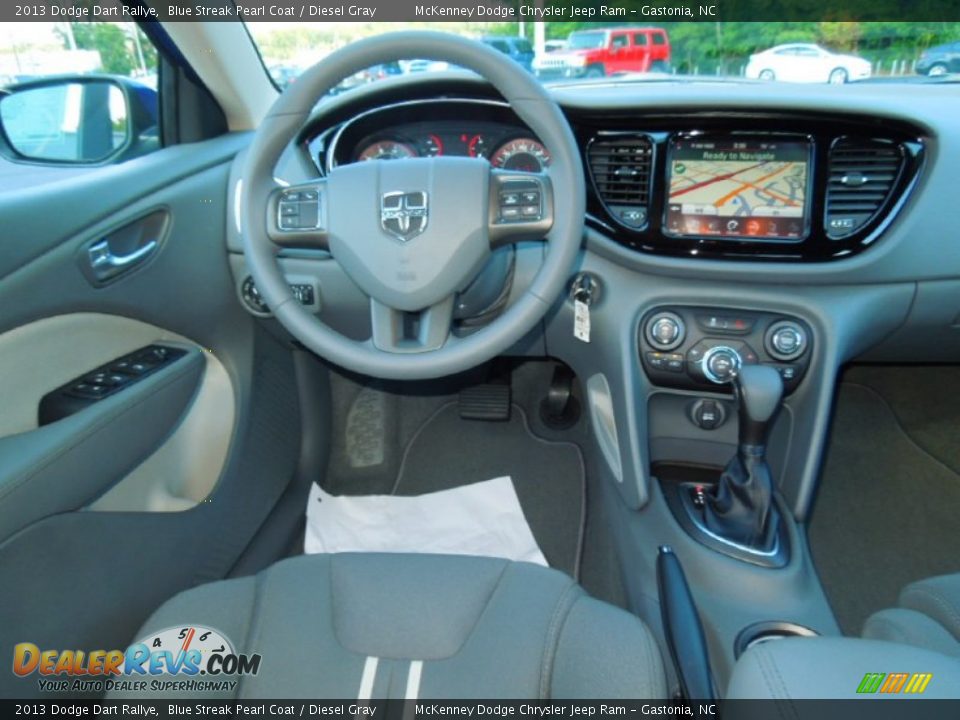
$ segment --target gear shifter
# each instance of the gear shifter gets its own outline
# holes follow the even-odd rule
[[[776,525],[778,521],[773,503],[773,481],[765,456],[769,431],[780,408],[783,394],[783,382],[778,372],[773,368],[760,365],[743,366],[732,379],[735,399],[738,407],[739,433],[738,451],[724,470],[717,485],[704,496],[704,523],[711,532],[724,539],[760,551],[769,550],[776,536]]]

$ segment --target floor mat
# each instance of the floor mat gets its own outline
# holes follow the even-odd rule
[[[811,549],[819,574],[843,632],[858,635],[866,618],[876,610],[895,605],[900,589],[913,580],[960,570],[960,533],[957,528],[957,514],[960,507],[960,475],[949,465],[933,455],[906,432],[890,404],[875,390],[864,385],[845,382],[840,386],[829,449],[809,530]],[[943,441],[939,435],[930,435],[930,445]]]
[[[379,552],[431,553],[495,557],[547,565],[547,561],[540,550],[525,519],[511,479],[504,477],[414,496],[380,495],[358,496],[332,496],[313,484],[307,504],[307,524],[304,547],[305,553]]]
[[[539,545],[550,565],[577,577],[582,541],[585,487],[584,465],[579,447],[573,443],[545,441],[530,431],[523,409],[513,406],[510,420],[505,423],[461,420],[455,402],[441,407],[424,423],[406,448],[394,489],[397,495],[417,495],[505,475],[511,477],[524,514]]]

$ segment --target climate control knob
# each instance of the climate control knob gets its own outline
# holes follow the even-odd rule
[[[766,336],[766,349],[771,356],[778,360],[785,361],[793,360],[805,352],[807,344],[807,333],[797,322],[787,320],[774,323],[768,330]]]
[[[681,318],[673,312],[658,312],[647,321],[646,328],[647,341],[654,347],[661,351],[667,351],[676,348],[683,342],[685,335],[685,327]]]
[[[742,359],[737,351],[727,346],[715,346],[705,352],[700,362],[700,368],[704,376],[711,382],[718,384],[724,384],[732,381],[742,366]]]

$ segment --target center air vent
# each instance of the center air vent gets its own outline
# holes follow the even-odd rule
[[[869,224],[886,205],[904,167],[904,150],[900,145],[891,141],[844,137],[838,139],[829,150],[829,176],[826,197],[825,231],[830,239],[842,239],[852,235]]]
[[[631,229],[641,229],[647,225],[650,196],[650,181],[652,161],[652,144],[648,137],[640,134],[612,137],[598,137],[589,145],[588,158],[594,189],[612,217],[620,223]]]

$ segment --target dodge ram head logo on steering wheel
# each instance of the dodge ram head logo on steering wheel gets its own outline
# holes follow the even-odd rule
[[[428,206],[428,193],[420,191],[415,192],[393,192],[383,193],[381,199],[381,224],[383,229],[401,241],[406,242],[420,234],[426,229],[429,215]]]

